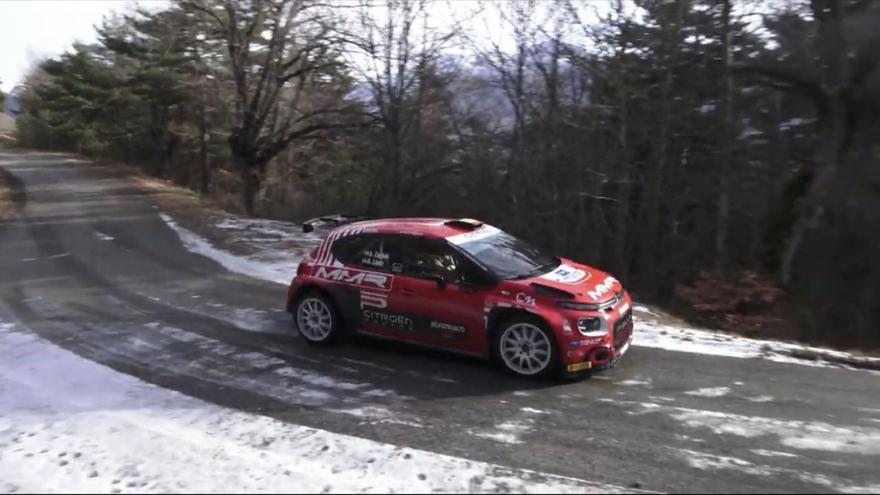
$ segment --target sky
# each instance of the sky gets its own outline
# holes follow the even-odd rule
[[[60,54],[70,47],[74,41],[93,42],[97,37],[94,26],[100,24],[102,17],[112,11],[126,11],[138,4],[148,7],[166,5],[167,0],[141,0],[137,2],[130,0],[0,0],[0,88],[6,92],[21,81],[29,68],[37,61],[43,58]]]
[[[152,10],[170,5],[168,0],[0,0],[0,89],[7,92],[22,81],[29,68],[42,59],[59,55],[68,49],[77,41],[87,43],[97,41],[95,26],[100,24],[103,17],[112,12],[124,12],[132,10],[139,5]],[[442,29],[457,23],[463,23],[488,40],[494,38],[503,45],[512,39],[499,29],[492,29],[491,25],[497,26],[497,20],[491,18],[492,9],[483,9],[485,13],[475,15],[481,4],[476,0],[436,0],[429,3],[428,9],[432,22]],[[353,0],[334,0],[343,4]]]

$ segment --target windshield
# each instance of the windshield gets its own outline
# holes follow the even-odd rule
[[[546,273],[556,268],[560,264],[560,260],[556,257],[545,254],[530,244],[502,231],[495,229],[491,229],[489,235],[475,235],[460,242],[454,242],[459,248],[473,257],[486,267],[498,275],[507,279],[532,277]]]

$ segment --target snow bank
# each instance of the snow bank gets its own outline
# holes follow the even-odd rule
[[[776,362],[822,367],[849,367],[839,362],[863,362],[875,366],[880,365],[880,358],[857,357],[845,352],[793,343],[754,339],[724,333],[678,326],[662,324],[654,319],[654,313],[639,310],[643,307],[635,306],[634,311],[648,317],[636,317],[635,335],[633,345],[683,352],[747,359],[764,359]],[[799,356],[816,356],[815,360]]]
[[[338,492],[366,493],[489,492],[550,492],[583,493],[621,491],[617,487],[472,461],[289,424],[261,416],[229,410],[156,387],[74,355],[0,322],[0,492],[280,492],[297,493]]]
[[[246,240],[253,245],[265,245],[281,241],[297,238],[302,240],[303,248],[296,250],[285,249],[281,250],[264,249],[254,256],[239,256],[215,247],[207,240],[178,224],[168,214],[160,213],[160,217],[175,231],[187,249],[216,261],[230,271],[286,285],[290,283],[295,274],[299,262],[307,253],[311,246],[317,245],[318,240],[315,236],[299,235],[293,234],[293,224],[287,224],[290,228],[282,231],[277,225],[281,222],[267,222],[259,227],[252,227],[254,235],[248,238],[244,233],[237,235],[238,240]],[[217,224],[218,228],[229,230],[236,226],[244,230],[243,221],[235,221],[227,219]],[[274,232],[275,237],[265,237]]]

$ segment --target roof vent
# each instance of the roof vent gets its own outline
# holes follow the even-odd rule
[[[465,218],[460,219],[450,220],[443,223],[448,226],[462,228],[471,230],[483,226],[483,222],[473,219]]]

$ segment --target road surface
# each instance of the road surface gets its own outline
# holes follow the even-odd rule
[[[479,361],[377,342],[349,342],[335,348],[314,349],[296,337],[284,310],[285,287],[228,272],[212,260],[187,251],[145,193],[92,166],[57,155],[0,150],[0,167],[14,176],[20,199],[20,213],[0,227],[0,317],[80,356],[151,383],[226,407],[260,414],[286,422],[479,461],[645,490],[683,492],[812,492],[878,490],[880,480],[880,376],[871,372],[815,367],[634,347],[620,367],[581,382],[561,384],[508,378]]]

